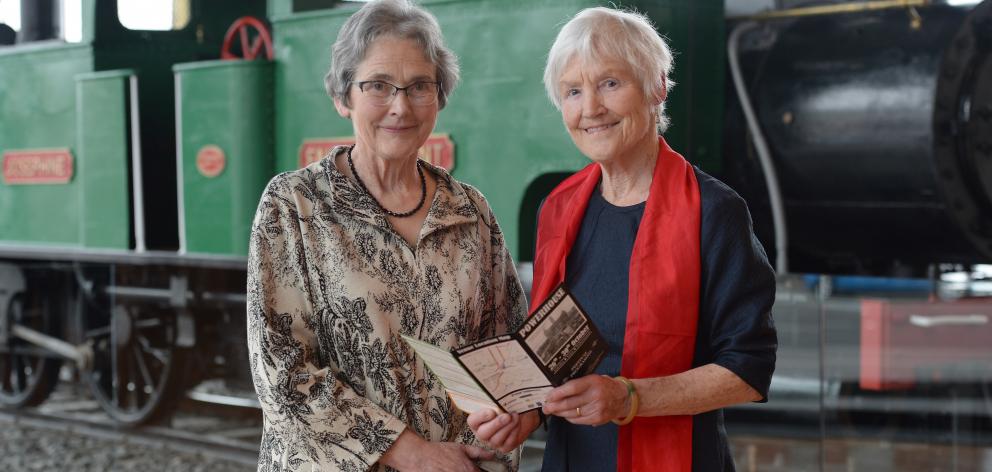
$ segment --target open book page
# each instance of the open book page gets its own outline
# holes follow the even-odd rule
[[[556,386],[568,380],[592,373],[606,353],[607,345],[595,326],[563,285],[559,285],[527,321],[519,332],[528,347],[536,356],[544,367],[548,376]]]
[[[592,322],[563,285],[559,285],[517,332],[498,336],[460,347],[454,353],[407,336],[403,336],[434,374],[440,379],[457,409],[470,413],[485,408],[520,413],[541,407],[547,394],[555,387],[570,379],[592,373],[607,351],[606,343]]]
[[[545,375],[516,338],[509,335],[505,335],[494,339],[495,342],[467,351],[459,350],[458,359],[479,381],[506,411],[516,413],[528,411],[542,406],[545,396],[553,387]]]
[[[489,409],[500,411],[501,409],[490,397],[449,351],[405,335],[400,335],[407,342],[422,359],[431,371],[440,379],[455,407],[464,412],[469,413],[483,409]]]

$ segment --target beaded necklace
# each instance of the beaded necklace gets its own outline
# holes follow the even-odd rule
[[[385,208],[370,192],[358,174],[353,163],[352,152],[354,145],[348,148],[347,158],[350,169],[356,181],[362,190],[371,197],[380,210],[389,215],[398,218],[408,217],[418,212],[423,206],[425,202],[427,190],[426,185],[426,180],[419,157],[417,160],[416,167],[420,177],[422,194],[418,203],[415,208],[406,212],[394,212]]]

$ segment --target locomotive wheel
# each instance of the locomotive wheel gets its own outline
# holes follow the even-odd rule
[[[6,339],[0,340],[0,406],[17,408],[38,405],[48,397],[57,383],[61,360],[40,348],[9,333]],[[21,294],[11,299],[6,312],[8,329],[18,324],[48,334],[57,335],[57,317],[51,312],[49,303],[46,298],[39,296],[27,297]]]
[[[133,306],[117,306],[108,314],[91,313],[83,319],[84,335],[93,350],[93,369],[87,376],[89,385],[101,406],[118,422],[130,426],[152,423],[168,417],[185,388],[184,379],[186,352],[175,344],[177,336],[176,315],[172,310]]]

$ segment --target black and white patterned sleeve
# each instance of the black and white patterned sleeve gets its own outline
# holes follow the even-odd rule
[[[250,242],[247,288],[248,344],[253,381],[263,409],[265,424],[259,462],[259,471],[306,470],[369,470],[405,429],[405,423],[360,395],[343,380],[335,366],[321,365],[318,354],[318,342],[312,324],[318,304],[314,302],[299,210],[292,193],[290,179],[278,175],[267,187],[255,217]]]
[[[494,292],[497,317],[497,331],[502,332],[509,332],[517,329],[523,322],[527,314],[527,301],[516,268],[515,264],[505,243],[504,236],[494,215],[490,209],[493,236],[492,241]]]

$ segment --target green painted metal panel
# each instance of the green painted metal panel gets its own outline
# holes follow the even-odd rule
[[[133,75],[132,69],[84,74],[76,77],[78,98],[77,103],[79,116],[77,141],[78,177],[81,182],[81,243],[88,248],[128,249],[131,245],[131,192],[129,184],[130,158],[128,131],[130,126],[128,106],[129,80]]]
[[[270,18],[280,18],[288,16],[292,13],[292,0],[269,0],[267,7],[267,16]]]
[[[253,215],[264,187],[274,170],[272,155],[272,64],[260,61],[212,61],[174,66],[176,76],[181,157],[182,216],[185,222],[179,226],[183,232],[185,251],[192,253],[205,253],[247,255],[247,247]],[[206,154],[198,166],[198,154],[209,146],[216,146],[224,155],[224,168],[217,176],[210,176],[216,169],[216,155]]]
[[[722,161],[722,139],[725,62],[725,27],[723,2],[682,0],[666,2],[638,2],[637,9],[650,17],[659,29],[669,40],[675,54],[674,79],[677,83],[667,102],[667,112],[672,119],[672,124],[666,134],[666,138],[672,146],[694,164],[709,172],[719,172]]]
[[[0,49],[0,152],[31,149],[69,148],[75,155],[76,105],[75,75],[93,70],[92,49],[86,45],[46,44]],[[81,182],[77,175],[68,184],[7,185],[0,179],[0,242],[38,245],[76,246],[82,243],[80,227],[80,206]]]
[[[512,253],[528,256],[533,243],[531,218],[544,191],[527,191],[529,187],[548,187],[547,175],[572,173],[589,162],[576,149],[562,126],[560,113],[547,101],[541,79],[547,54],[560,25],[583,8],[608,3],[576,0],[429,0],[420,2],[437,17],[449,46],[460,56],[463,80],[440,115],[435,132],[449,134],[456,151],[455,177],[481,188],[497,213]],[[679,83],[669,96],[668,111],[674,123],[665,136],[671,144],[693,162],[710,169],[719,162],[723,80],[723,2],[719,0],[671,0],[621,2],[649,15],[677,53],[674,80]],[[276,147],[277,171],[297,168],[300,144],[307,139],[353,135],[350,122],[339,117],[323,89],[322,78],[328,67],[330,47],[345,19],[361,5],[346,4],[326,10],[289,15],[289,0],[281,0],[269,9],[282,15],[273,20],[276,50]]]
[[[177,180],[174,89],[172,68],[174,64],[220,57],[222,40],[229,26],[238,18],[245,15],[265,17],[265,0],[240,0],[234,3],[212,0],[190,0],[190,21],[183,29],[164,31],[147,31],[131,30],[122,26],[118,18],[116,0],[95,0],[93,5],[94,43],[96,49],[95,70],[134,69],[139,79],[139,103],[141,150],[143,158],[141,184],[145,192],[144,207],[144,232],[147,248],[157,250],[176,250],[179,246],[178,213],[176,191]]]

